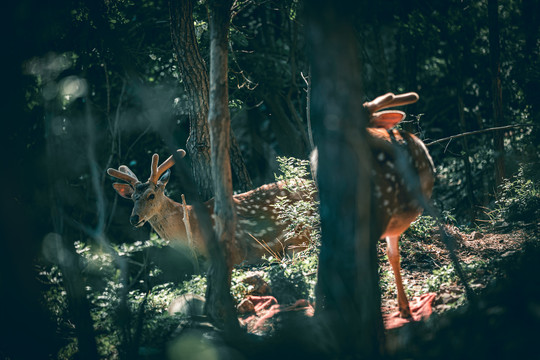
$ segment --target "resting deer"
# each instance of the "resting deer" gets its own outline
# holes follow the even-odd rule
[[[166,196],[164,191],[170,176],[170,169],[175,163],[172,155],[158,167],[159,157],[155,153],[152,158],[151,175],[145,183],[141,182],[127,166],[123,165],[116,170],[111,168],[107,170],[108,174],[127,183],[114,183],[113,186],[117,193],[125,198],[133,200],[134,205],[130,219],[131,224],[136,227],[142,227],[147,221],[161,238],[173,242],[180,242],[186,245],[190,245],[202,255],[207,255],[206,248],[195,212],[189,204],[185,208],[188,213],[191,236],[188,237],[184,220],[184,207]],[[288,223],[278,218],[277,211],[273,208],[278,196],[284,196],[293,201],[307,198],[310,194],[299,192],[289,192],[284,181],[266,185],[251,191],[233,196],[237,218],[236,239],[244,250],[244,254],[234,254],[237,264],[244,262],[250,264],[260,263],[264,255],[282,256],[289,255],[307,248],[309,240],[308,231],[298,231],[290,238],[286,238],[286,232]],[[204,204],[209,216],[213,214],[213,198]],[[180,157],[186,156],[185,150],[178,150]]]
[[[400,317],[406,318],[411,316],[409,305],[403,286],[400,270],[399,237],[422,212],[421,204],[431,196],[434,180],[434,168],[432,160],[423,142],[415,136],[407,132],[391,129],[405,118],[405,113],[396,110],[378,111],[386,108],[414,103],[420,97],[415,93],[410,93],[399,95],[389,93],[363,104],[369,113],[370,119],[367,130],[368,141],[372,152],[372,172],[374,188],[373,190],[378,206],[376,215],[382,232],[379,237],[387,241],[387,255],[395,276]],[[316,177],[317,154],[314,150],[311,159],[313,173]]]

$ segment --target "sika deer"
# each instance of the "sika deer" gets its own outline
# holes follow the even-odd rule
[[[140,182],[132,171],[125,165],[120,166],[118,170],[111,168],[107,170],[108,174],[118,179],[125,181],[129,184],[117,183],[112,184],[114,188],[121,197],[134,200],[134,205],[130,220],[131,224],[136,227],[142,227],[147,221],[161,238],[174,242],[180,242],[186,245],[192,245],[201,255],[206,255],[206,248],[199,226],[196,215],[191,206],[186,206],[192,235],[193,244],[189,244],[189,240],[184,222],[184,210],[182,205],[174,201],[165,195],[164,191],[170,176],[170,167],[175,164],[172,155],[158,167],[159,156],[155,153],[152,158],[151,174],[149,179],[145,183]],[[237,217],[236,239],[244,250],[244,254],[233,254],[237,264],[244,262],[251,264],[260,262],[264,255],[282,256],[303,250],[307,247],[309,240],[308,231],[297,231],[292,238],[284,238],[288,224],[280,219],[273,205],[276,201],[276,196],[284,196],[294,201],[309,198],[309,193],[292,193],[285,188],[285,181],[271,184],[265,185],[251,191],[233,196]],[[209,216],[213,214],[213,198],[205,203]],[[178,150],[181,157],[185,156],[185,150]]]
[[[372,153],[372,172],[375,200],[378,205],[376,216],[382,229],[381,239],[385,238],[387,242],[387,255],[395,276],[400,316],[406,318],[411,316],[407,298],[403,286],[400,270],[399,237],[418,216],[422,211],[421,205],[431,196],[434,180],[434,168],[432,160],[425,146],[419,138],[407,132],[391,128],[405,118],[405,113],[394,110],[377,112],[385,108],[413,103],[418,100],[418,95],[414,93],[409,93],[396,96],[391,92],[364,104],[370,116],[370,122],[367,129],[368,139]],[[317,154],[315,150],[311,157],[313,174],[317,173]]]

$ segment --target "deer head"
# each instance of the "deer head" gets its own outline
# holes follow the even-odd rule
[[[130,223],[136,227],[141,227],[148,221],[163,212],[163,206],[165,206],[167,197],[165,196],[164,191],[170,176],[170,169],[175,163],[174,159],[172,155],[158,166],[159,156],[155,153],[152,158],[151,174],[148,180],[144,183],[140,182],[134,173],[126,165],[122,165],[117,169],[109,168],[106,172],[110,175],[121,180],[128,182],[128,184],[122,183],[114,183],[113,186],[117,193],[122,197],[133,200],[134,204],[133,210],[130,219]],[[184,157],[186,152],[181,149],[178,152],[180,157]]]

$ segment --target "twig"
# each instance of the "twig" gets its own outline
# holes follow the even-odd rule
[[[273,251],[264,241],[260,241],[256,238],[250,233],[247,234],[250,236],[261,246],[271,255],[275,257],[277,259],[281,261],[281,259],[276,252]]]
[[[189,214],[186,203],[184,194],[181,194],[182,202],[183,214],[184,212],[183,221],[185,226],[187,239],[188,239],[188,245],[194,259],[195,270],[197,272],[195,273],[199,273],[199,266],[197,258],[197,255],[194,249],[193,239],[189,218]]]
[[[433,141],[424,145],[427,147],[431,146],[435,144],[443,142],[449,140],[466,136],[493,131],[511,129],[509,128],[526,127],[533,127],[536,125],[532,124],[517,124],[513,125],[510,125],[479,130],[463,133],[444,138]]]
[[[310,142],[312,152],[315,148],[311,123],[311,109],[310,105],[311,101],[311,67],[309,67],[308,74],[307,78],[301,71],[301,75],[303,79],[306,84],[307,88],[306,93],[307,91],[306,100],[306,117],[308,129],[309,142]]]

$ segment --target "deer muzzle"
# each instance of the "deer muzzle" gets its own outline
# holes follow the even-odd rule
[[[130,217],[130,223],[135,227],[140,227],[145,224],[143,223],[146,222],[142,219],[140,219],[139,215],[135,214]]]

